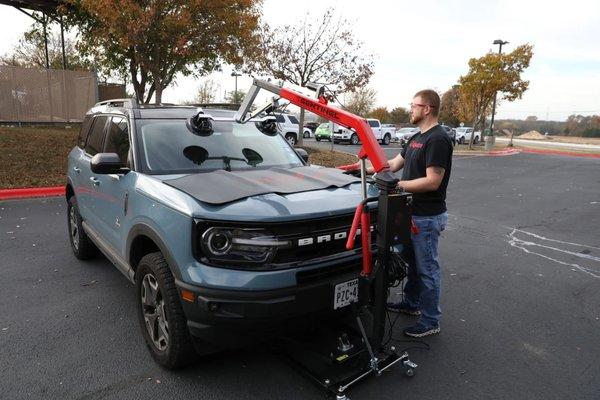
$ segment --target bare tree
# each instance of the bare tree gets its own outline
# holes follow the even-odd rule
[[[273,28],[265,24],[261,27],[260,41],[256,48],[249,49],[246,55],[246,70],[250,73],[273,76],[277,80],[287,81],[304,88],[308,82],[315,82],[335,86],[341,91],[353,91],[367,84],[373,73],[372,55],[365,54],[361,51],[362,43],[355,38],[349,22],[340,16],[336,15],[333,9],[329,7],[322,16],[312,17],[307,13],[303,21],[296,25],[287,25]],[[302,145],[302,132],[304,121],[304,110],[301,110],[298,136],[298,144]]]
[[[211,79],[207,79],[200,84],[197,92],[195,98],[195,102],[200,104],[204,104],[213,103],[215,100],[216,96],[220,89],[220,85]]]
[[[348,111],[354,114],[366,117],[371,111],[375,103],[376,97],[376,91],[373,89],[365,86],[356,90],[347,97],[347,101],[345,107]]]

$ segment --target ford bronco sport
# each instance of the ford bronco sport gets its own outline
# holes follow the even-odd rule
[[[356,298],[355,279],[361,266],[360,239],[353,250],[346,250],[345,243],[356,205],[361,199],[361,189],[357,179],[336,169],[308,166],[306,152],[292,147],[281,134],[274,135],[262,129],[261,121],[240,124],[235,122],[231,111],[180,106],[140,106],[132,99],[98,102],[85,116],[77,144],[68,155],[67,192],[69,238],[74,255],[81,260],[95,256],[99,250],[135,285],[139,321],[142,333],[153,358],[162,366],[173,368],[187,364],[201,354],[243,345],[297,317],[342,312]]]

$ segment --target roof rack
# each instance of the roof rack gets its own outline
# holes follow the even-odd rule
[[[102,101],[95,104],[95,106],[102,106],[119,107],[135,109],[139,108],[139,104],[136,98],[122,98],[120,99],[111,99]]]

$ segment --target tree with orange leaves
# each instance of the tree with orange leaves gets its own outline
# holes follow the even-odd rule
[[[218,69],[223,62],[238,64],[242,62],[243,49],[257,41],[257,27],[260,14],[261,0],[173,0],[153,1],[131,0],[68,0],[64,10],[71,23],[77,26],[82,38],[81,51],[94,57],[101,69],[118,71],[130,77],[136,96],[141,103],[149,103],[154,95],[155,103],[161,103],[163,90],[171,84],[177,74],[201,76]]]

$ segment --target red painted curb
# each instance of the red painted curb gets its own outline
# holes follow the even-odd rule
[[[57,187],[50,187],[28,188],[8,189],[4,189],[0,190],[0,200],[13,199],[18,199],[38,197],[57,196],[63,196],[65,193],[65,186],[59,186]]]
[[[527,153],[544,154],[555,155],[572,156],[579,157],[596,158],[600,158],[600,154],[582,153],[564,151],[554,150],[531,149],[521,149],[522,152]]]
[[[495,156],[504,156],[509,155],[516,154],[520,152],[518,149],[507,149],[505,150],[496,150],[490,151],[489,150],[488,155]]]

